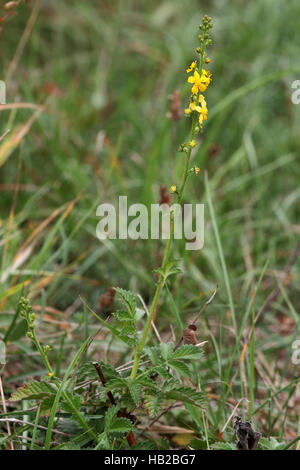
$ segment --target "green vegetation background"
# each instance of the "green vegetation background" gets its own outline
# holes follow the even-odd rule
[[[5,299],[5,313],[15,309],[23,282],[27,281],[35,303],[63,311],[72,306],[80,293],[96,307],[99,294],[111,286],[119,286],[141,293],[148,302],[154,291],[154,270],[159,254],[156,241],[117,241],[103,245],[96,238],[96,206],[102,202],[117,202],[118,195],[128,195],[130,202],[158,202],[160,185],[178,184],[184,161],[176,149],[187,136],[189,125],[184,117],[176,124],[166,117],[170,104],[167,97],[176,89],[180,90],[184,109],[188,94],[185,69],[194,58],[198,26],[204,13],[213,17],[213,45],[210,53],[213,82],[206,95],[209,112],[202,143],[192,161],[202,169],[197,178],[190,178],[184,202],[207,202],[203,175],[207,171],[223,254],[226,261],[231,292],[239,326],[249,300],[252,283],[257,281],[267,261],[269,262],[256,302],[257,309],[261,306],[287,263],[299,236],[300,182],[300,107],[291,103],[291,83],[300,77],[299,48],[299,25],[300,5],[298,0],[230,0],[198,1],[194,0],[82,1],[44,1],[32,33],[7,87],[7,103],[18,101],[43,104],[47,98],[45,110],[38,118],[25,138],[0,169],[0,243],[2,270],[1,300]],[[177,242],[174,248],[174,258],[184,257],[184,275],[171,286],[173,298],[183,317],[199,309],[207,293],[218,284],[220,288],[209,317],[219,342],[221,362],[225,367],[230,348],[225,332],[231,328],[228,293],[209,211],[206,205],[205,247],[199,252],[185,252],[183,243]],[[300,262],[294,265],[289,284],[282,288],[288,298],[280,297],[259,323],[258,348],[280,372],[290,378],[300,373],[290,365],[291,343],[295,330],[282,333],[278,314],[295,321],[299,307]],[[31,10],[24,4],[16,16],[3,25],[1,36],[0,78],[5,78]],[[61,211],[34,240],[19,267],[14,262],[15,255],[33,231],[57,209],[79,196],[67,217]],[[33,114],[32,109],[0,112],[0,133],[24,123]],[[173,305],[166,293],[159,314],[158,326],[161,331],[174,321]],[[8,219],[12,204],[20,156],[22,160],[19,191],[11,224]],[[214,347],[209,345],[208,360],[213,378],[218,376]],[[73,309],[69,320],[81,325],[81,317],[76,315],[79,307]],[[19,374],[30,374],[30,364],[25,361]],[[0,329],[9,323],[6,315],[2,315]],[[206,338],[209,334],[205,324],[199,334]],[[282,359],[288,359],[283,371]],[[226,327],[218,337],[222,325]]]

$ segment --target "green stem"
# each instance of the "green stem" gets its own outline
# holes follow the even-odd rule
[[[97,435],[92,431],[87,423],[80,413],[77,409],[72,400],[64,390],[62,390],[62,394],[64,398],[68,403],[73,412],[77,419],[90,435],[93,439],[97,441]],[[54,373],[46,354],[37,337],[35,333],[34,329],[32,329],[33,340],[40,353],[41,356],[55,384],[58,388],[59,391],[61,385],[60,381],[54,377]],[[49,433],[50,438],[52,433]],[[50,446],[50,440],[49,443]]]
[[[38,339],[35,334],[34,330],[32,331],[33,335],[33,340],[40,353],[41,356],[48,370],[49,374],[51,374],[51,376],[54,376],[54,373],[48,360],[47,356],[40,343]]]
[[[94,433],[85,420],[77,409],[73,402],[64,390],[63,389],[62,394],[63,396],[68,403],[77,419],[95,441],[99,440],[98,439],[96,434]],[[58,384],[59,386],[59,381]]]
[[[154,313],[156,309],[160,294],[166,280],[162,277],[161,278],[157,285],[152,303],[147,321],[144,330],[142,337],[138,346],[135,351],[134,363],[131,374],[132,379],[136,377],[137,372],[141,354],[142,354],[143,350],[151,324],[153,317]],[[186,154],[184,172],[177,199],[177,203],[181,204],[182,199],[186,183],[188,176],[191,153],[191,146]],[[170,228],[170,235],[166,247],[161,269],[164,270],[168,262],[171,247],[174,233],[174,216],[173,213],[171,217]],[[197,122],[196,115],[194,112],[193,117],[191,135],[190,140],[193,140],[195,135],[195,130]]]

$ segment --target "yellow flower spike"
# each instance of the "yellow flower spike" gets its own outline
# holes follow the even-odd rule
[[[197,64],[197,61],[193,61],[189,67],[190,68],[186,69],[186,73],[189,73],[195,69]]]
[[[196,144],[195,140],[191,140],[189,143],[189,145],[191,148],[195,147]]]
[[[170,188],[171,193],[175,193],[177,190],[177,186],[176,185],[172,185]]]
[[[207,71],[204,69],[202,69],[201,73],[201,77],[197,70],[194,71],[194,75],[189,77],[188,78],[188,82],[193,84],[192,90],[191,90],[193,94],[197,94],[200,90],[200,92],[204,92],[207,88],[209,84],[211,81],[211,73]]]

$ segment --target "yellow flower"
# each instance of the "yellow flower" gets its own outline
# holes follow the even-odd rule
[[[207,107],[206,102],[204,97],[201,93],[198,98],[198,103],[194,101],[190,101],[189,108],[185,110],[185,114],[190,114],[191,111],[195,111],[199,113],[199,121],[200,127],[205,119],[206,121],[207,119],[208,110]],[[189,143],[190,147],[195,147],[193,146],[197,144],[196,143],[192,144],[190,143],[195,141],[192,141]]]
[[[197,94],[200,88],[201,80],[201,78],[198,72],[196,71],[195,71],[193,76],[188,77],[188,82],[193,84],[192,91],[192,93]]]
[[[199,117],[199,124],[202,125],[203,121],[206,120],[207,120],[207,115],[208,111],[207,109],[203,109],[200,114]]]
[[[196,68],[197,62],[195,61],[193,61],[189,67],[190,68],[186,69],[186,73],[190,73],[192,71]]]
[[[198,100],[201,106],[197,105],[194,101],[191,102],[189,106],[192,111],[197,111],[199,114],[199,123],[202,124],[203,120],[206,120],[207,118],[208,111],[205,99],[203,95],[201,93]]]
[[[170,188],[170,190],[173,194],[174,193],[178,190],[177,189],[176,185],[172,185]]]
[[[195,147],[196,144],[195,140],[191,140],[189,143],[189,145],[191,148]]]
[[[211,78],[212,74],[204,69],[202,69],[201,79],[202,85],[200,88],[200,91],[203,92],[204,92],[210,83],[211,82]]]
[[[51,372],[49,372],[48,376],[51,378],[55,375]]]
[[[207,120],[207,117],[208,111],[205,99],[203,95],[200,95],[199,98],[199,103],[201,104],[201,108],[200,106],[196,107],[198,108],[197,110],[199,113],[199,120],[200,126],[204,120]]]
[[[203,75],[210,78],[212,75],[210,72],[204,69],[202,69],[202,73],[201,71],[202,75]]]
[[[193,84],[192,90],[191,90],[193,94],[197,94],[200,90],[200,92],[204,92],[208,86],[211,81],[211,76],[210,72],[209,72],[204,69],[202,69],[201,73],[201,77],[197,70],[194,71],[194,76],[192,76],[188,77],[188,82]]]
[[[192,111],[195,111],[196,109],[196,103],[193,101],[191,101],[189,106]]]

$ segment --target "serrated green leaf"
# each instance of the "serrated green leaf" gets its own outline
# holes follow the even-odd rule
[[[53,386],[46,382],[41,382],[33,381],[21,387],[15,392],[10,396],[10,401],[18,401],[26,399],[37,399],[44,398],[51,395],[56,394],[56,391]]]
[[[79,382],[83,382],[87,379],[99,380],[99,377],[97,372],[95,368],[91,362],[85,362],[81,364],[80,365],[76,374],[77,378],[77,386]],[[109,380],[113,378],[118,378],[119,376],[118,372],[111,366],[108,364],[101,361],[99,361],[101,368],[106,379]]]
[[[160,390],[159,386],[155,381],[151,380],[151,378],[147,376],[142,376],[144,377],[137,378],[136,380],[141,386],[146,387],[149,389],[154,390]]]
[[[259,447],[266,450],[282,450],[286,447],[286,443],[277,441],[274,437],[270,436],[272,437],[268,438],[263,437],[261,438],[259,443]]]
[[[161,354],[164,360],[167,361],[168,361],[168,359],[172,357],[172,355],[174,348],[174,343],[170,342],[168,343],[162,343],[160,344],[160,348]]]
[[[128,336],[122,335],[120,335],[120,339],[129,346],[132,347],[136,346],[138,342],[138,339],[136,337],[134,338]]]
[[[172,376],[171,375],[166,367],[166,366],[161,365],[163,366],[156,366],[155,368],[155,372],[161,376],[163,378],[167,380],[168,379]]]
[[[133,429],[133,425],[129,419],[125,418],[115,418],[111,423],[110,427],[109,428],[109,433],[127,433],[131,431]]]
[[[178,263],[178,260],[171,260],[171,261],[167,263],[166,267],[164,269],[162,268],[155,269],[154,272],[158,273],[162,277],[164,282],[166,281],[168,277],[174,274],[178,274],[178,273],[182,272],[181,268],[175,265]]]
[[[113,313],[113,314],[116,319],[121,322],[130,322],[132,321],[132,317],[130,313],[126,310],[118,310]]]
[[[182,345],[182,346],[175,350],[172,354],[172,359],[200,359],[203,354],[203,353],[197,346],[193,345]]]
[[[138,322],[145,314],[145,310],[141,308],[136,308],[136,321]]]
[[[79,395],[73,395],[72,393],[68,392],[65,393],[72,399],[72,403],[76,408],[78,411],[81,406],[81,396]],[[64,401],[62,401],[61,406],[64,411],[71,413],[73,413],[73,409],[68,402]]]
[[[136,334],[137,330],[135,325],[131,323],[132,324],[125,324],[123,328],[121,330],[121,335],[130,336],[134,336]]]
[[[145,395],[145,406],[149,413],[151,417],[153,417],[158,414],[161,409],[161,408],[163,401],[163,395],[161,394],[158,394],[154,395]]]
[[[106,393],[108,391],[120,390],[120,389],[124,390],[124,388],[129,391],[131,398],[137,406],[140,405],[141,401],[142,388],[144,385],[144,383],[148,385],[150,383],[145,379],[142,384],[138,379],[122,378],[117,378],[111,380],[107,382],[105,389]]]
[[[51,409],[53,405],[55,399],[55,395],[54,394],[52,395],[47,397],[41,402],[40,407],[40,412],[39,416],[42,417],[46,417],[50,416]]]
[[[117,377],[107,381],[105,388],[106,391],[111,391],[126,387],[127,387],[127,383],[126,379],[119,377]]]
[[[192,439],[189,443],[189,447],[195,450],[206,450],[207,448],[207,444],[205,440],[198,439],[194,438],[196,439]]]
[[[128,379],[127,384],[130,394],[136,406],[139,406],[141,402],[142,389],[142,385],[137,382],[137,381],[130,379]]]
[[[212,445],[211,444],[211,449],[218,450],[237,450],[237,448],[235,444],[227,442],[217,442]]]
[[[169,360],[168,363],[171,368],[176,371],[182,376],[190,377],[191,376],[191,372],[188,366],[183,361],[176,359],[171,359],[173,360]]]
[[[105,429],[108,430],[109,430],[120,408],[120,406],[118,405],[114,405],[110,407],[105,414]]]
[[[136,308],[136,296],[132,293],[129,291],[117,287],[115,289],[117,293],[121,298],[123,302],[126,306],[128,310],[129,313],[131,314],[132,318],[135,318]]]
[[[145,351],[149,359],[154,366],[158,365],[160,361],[160,352],[158,348],[159,347],[145,347]]]
[[[130,448],[133,450],[157,450],[157,446],[155,442],[149,439],[147,441],[143,441],[139,442],[134,446]]]
[[[112,448],[111,443],[109,437],[106,432],[102,432],[104,433],[100,434],[97,446],[96,445],[95,450],[107,450]]]
[[[178,388],[178,380],[173,377],[171,377],[164,383],[163,388],[163,392],[167,392],[172,390]]]
[[[178,388],[165,392],[165,397],[168,399],[177,400],[182,402],[200,406],[204,405],[206,401],[206,396],[203,392],[199,392],[189,387],[176,387]]]

